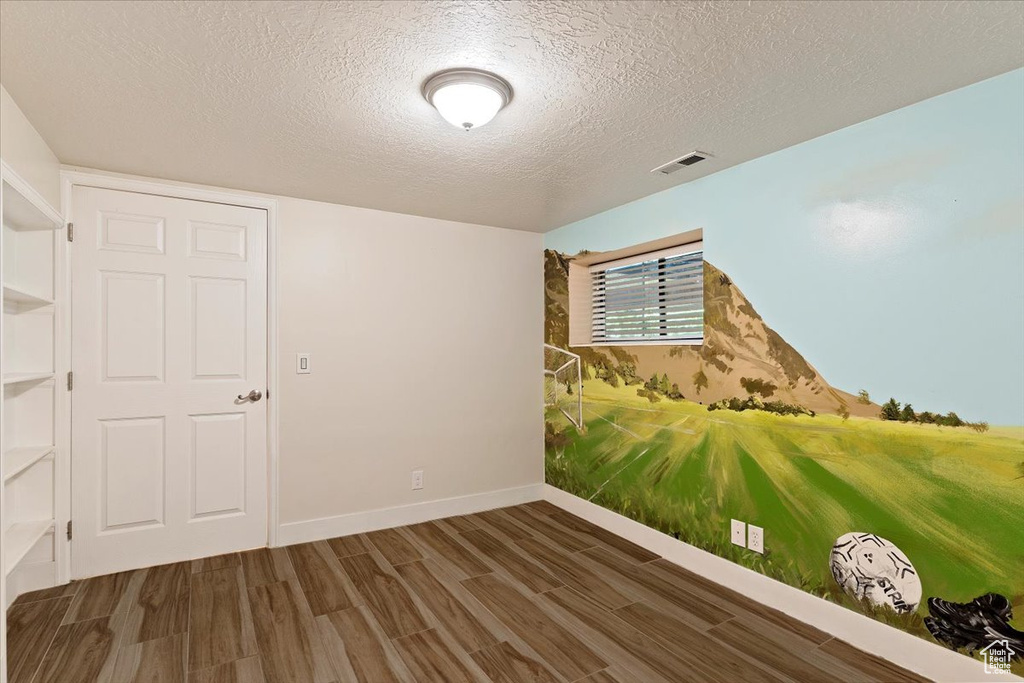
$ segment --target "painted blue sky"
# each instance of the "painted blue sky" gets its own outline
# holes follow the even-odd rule
[[[705,258],[729,275],[767,322],[810,361],[832,385],[851,392],[866,388],[878,403],[891,396],[920,410],[955,411],[964,419],[1024,425],[1024,70],[1018,70],[882,116],[616,208],[546,234],[546,246],[566,253],[615,249],[700,227],[704,228]]]

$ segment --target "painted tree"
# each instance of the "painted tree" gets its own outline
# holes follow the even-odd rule
[[[629,362],[620,364],[618,370],[626,384],[627,385],[637,384],[642,382],[642,380],[636,376],[636,369],[634,364]]]
[[[741,377],[740,382],[741,386],[750,394],[760,394],[763,398],[767,399],[772,397],[778,388],[775,384],[759,378],[755,378]]]
[[[884,420],[900,420],[900,405],[894,398],[890,398],[886,403],[881,406],[880,418]]]
[[[899,420],[902,422],[916,422],[917,418],[915,413],[910,403],[905,404],[899,414]]]
[[[964,426],[965,423],[955,412],[951,411],[944,415],[939,415],[936,419],[936,423],[944,426],[959,427]]]
[[[864,389],[860,389],[858,393],[857,399],[859,403],[866,405],[870,405],[871,401],[868,391]]]
[[[699,396],[701,389],[708,388],[708,379],[702,369],[699,369],[693,376],[692,380],[694,384],[696,392]]]

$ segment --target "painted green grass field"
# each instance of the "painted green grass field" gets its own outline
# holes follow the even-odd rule
[[[548,409],[547,420],[566,436],[549,440],[546,463],[549,483],[763,573],[930,638],[920,619],[928,613],[923,599],[916,615],[897,616],[888,610],[869,610],[840,593],[827,567],[831,546],[837,537],[851,531],[872,532],[893,541],[910,558],[922,580],[924,595],[964,602],[991,591],[1011,597],[1019,629],[1024,603],[1024,475],[1024,428],[996,428],[983,435],[970,430],[829,416],[778,416],[761,412],[712,411],[690,401],[652,403],[636,395],[635,387],[614,388],[598,380],[584,382],[584,433],[580,435],[556,409]],[[764,557],[729,544],[729,520],[734,517],[764,527],[766,550]]]

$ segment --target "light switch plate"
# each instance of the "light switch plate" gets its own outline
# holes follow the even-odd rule
[[[732,543],[741,547],[746,547],[746,524],[741,521],[733,519],[731,522],[731,539]]]
[[[296,356],[296,374],[311,374],[311,354],[307,353],[298,353]]]
[[[748,525],[747,536],[747,547],[751,550],[758,553],[763,554],[764,550],[764,529],[760,527],[750,524],[752,525]]]

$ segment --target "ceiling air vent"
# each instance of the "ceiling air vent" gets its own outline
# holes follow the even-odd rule
[[[669,174],[700,162],[711,156],[706,153],[698,151],[694,151],[656,168],[651,171],[653,173]]]

